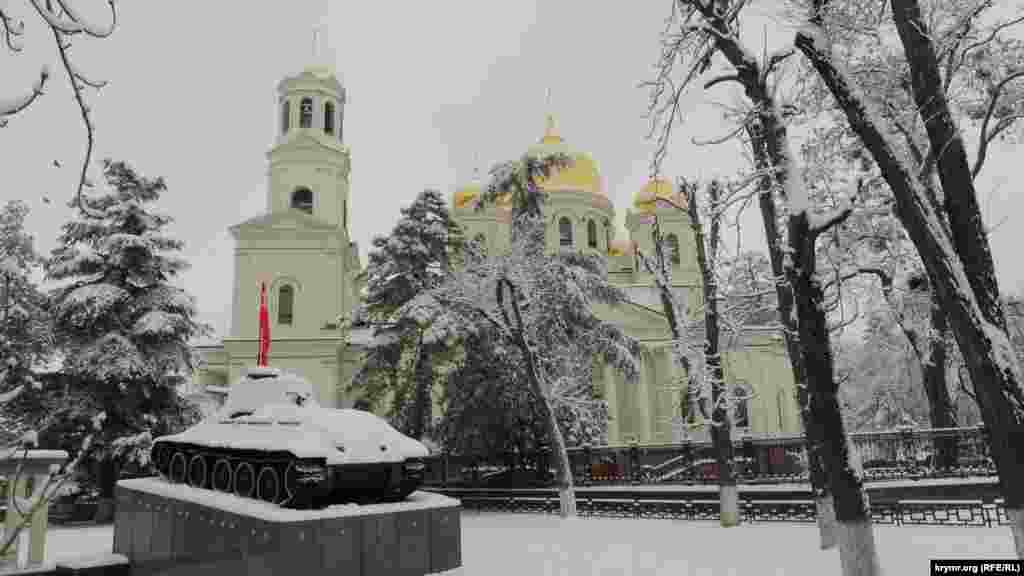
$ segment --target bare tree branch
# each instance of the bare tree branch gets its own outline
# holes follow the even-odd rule
[[[1008,75],[994,87],[991,93],[990,98],[980,129],[978,150],[975,162],[971,172],[972,179],[976,178],[984,164],[986,157],[989,143],[1001,132],[1012,124],[1012,120],[1004,123],[1002,118],[997,124],[996,130],[988,131],[988,125],[996,109],[998,100],[1004,88],[1013,80],[1024,77],[1024,70],[1018,70]],[[1009,117],[1015,120],[1023,116],[1024,114],[1015,114]]]

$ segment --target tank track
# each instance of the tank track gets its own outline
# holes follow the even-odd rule
[[[236,494],[240,497],[256,499],[284,507],[299,509],[322,508],[327,506],[331,485],[329,470],[323,459],[299,459],[287,452],[240,451],[185,444],[160,443],[152,449],[153,462],[160,475],[172,483],[184,483],[194,487]]]
[[[184,483],[195,487],[231,493],[240,497],[260,500],[287,508],[302,509],[320,509],[334,503],[345,502],[369,503],[378,502],[396,502],[404,500],[423,483],[422,462],[409,466],[405,463],[364,466],[326,466],[324,459],[299,459],[288,452],[267,452],[251,450],[220,449],[189,444],[164,442],[157,444],[152,451],[152,460],[159,474],[171,483]]]

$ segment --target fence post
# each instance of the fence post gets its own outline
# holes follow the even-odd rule
[[[753,439],[749,436],[745,435],[742,438],[743,451],[745,458],[749,459],[749,463],[747,467],[747,476],[752,479],[757,477],[760,473],[760,463],[753,443]]]
[[[592,470],[593,470],[592,453],[592,448],[589,442],[584,444],[583,449],[584,467],[583,482],[585,485],[589,485],[593,483]]]
[[[447,488],[448,484],[448,474],[449,458],[447,450],[443,450],[441,454],[441,483],[443,487]]]
[[[630,444],[629,452],[630,456],[630,469],[632,480],[634,484],[640,484],[639,450],[637,440],[633,439]]]

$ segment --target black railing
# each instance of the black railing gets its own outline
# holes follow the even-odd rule
[[[876,432],[850,433],[850,443],[862,463],[864,480],[871,481],[890,479],[993,476],[997,473],[989,456],[985,429],[981,427],[922,429],[906,428]],[[693,441],[676,444],[580,447],[568,449],[575,482],[579,485],[654,484],[701,484],[717,482],[718,468],[710,441]],[[488,458],[473,455],[439,454],[428,458],[427,484],[433,486],[476,486],[521,487],[546,485],[553,476],[554,466],[549,452],[514,453]],[[805,442],[801,435],[752,435],[736,439],[736,473],[740,482],[747,484],[807,483]]]
[[[719,501],[714,494],[699,495],[680,493],[667,489],[659,492],[623,492],[618,493],[578,491],[576,497],[578,515],[586,517],[606,517],[719,521]],[[877,525],[901,526],[922,525],[980,527],[1004,526],[1009,524],[1003,500],[885,499],[870,499],[872,522]],[[530,491],[502,490],[481,491],[450,489],[442,492],[460,500],[464,509],[483,512],[506,512],[556,514],[559,510],[559,501],[555,491],[541,490]],[[742,521],[750,523],[773,522],[813,523],[817,520],[814,501],[808,497],[783,498],[780,493],[776,499],[740,496],[740,512]]]

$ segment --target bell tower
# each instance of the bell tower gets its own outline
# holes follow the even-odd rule
[[[344,231],[347,237],[350,206],[350,152],[344,141],[344,115],[347,95],[332,66],[321,63],[316,47],[317,37],[314,31],[314,63],[297,75],[284,78],[278,85],[276,136],[274,145],[269,152],[267,213],[298,210]]]

